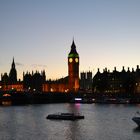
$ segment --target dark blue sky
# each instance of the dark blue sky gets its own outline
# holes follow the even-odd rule
[[[9,72],[13,56],[15,57],[17,64],[18,77],[22,78],[22,74],[23,70],[28,71],[45,69],[47,74],[47,78],[59,78],[67,75],[67,57],[74,36],[75,41],[80,57],[80,71],[85,71],[91,69],[96,73],[97,68],[102,69],[106,67],[111,71],[115,65],[119,71],[123,66],[133,68],[140,64],[140,18],[140,0],[0,0],[0,73]]]

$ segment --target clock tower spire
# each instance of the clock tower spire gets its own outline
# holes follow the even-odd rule
[[[71,47],[70,54],[69,52],[68,59],[68,69],[69,83],[69,91],[73,92],[77,92],[79,89],[79,55],[76,50],[76,46],[74,40],[73,41]]]

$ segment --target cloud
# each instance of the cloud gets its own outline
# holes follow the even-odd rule
[[[36,64],[32,64],[31,66],[36,68],[37,67],[41,67],[46,68],[47,66],[48,65]]]
[[[14,63],[17,65],[15,66],[24,66],[24,64],[18,62]]]

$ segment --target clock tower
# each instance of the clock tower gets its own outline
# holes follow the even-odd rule
[[[69,83],[69,91],[73,92],[77,92],[79,89],[79,55],[76,50],[76,45],[75,47],[74,39],[71,46],[71,50],[68,56],[68,69]]]

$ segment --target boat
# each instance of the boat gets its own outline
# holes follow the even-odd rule
[[[139,116],[136,116],[131,119],[138,125],[139,128],[140,126],[140,116],[140,112],[136,112],[137,115],[139,115]]]
[[[45,118],[49,119],[62,120],[71,120],[84,119],[84,116],[79,114],[69,113],[58,113],[54,114],[50,114]]]

